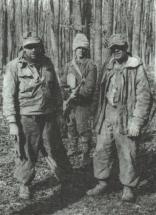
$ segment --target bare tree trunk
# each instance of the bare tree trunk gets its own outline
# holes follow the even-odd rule
[[[2,26],[1,30],[2,28],[2,36],[1,40],[2,48],[2,57],[1,55],[2,62],[1,60],[2,66],[1,64],[3,70],[3,66],[7,63],[8,50],[7,41],[7,26],[8,28],[7,23],[7,7],[6,0],[3,0],[2,3]]]
[[[58,49],[59,41],[59,33],[60,17],[60,0],[56,0],[58,1],[53,1],[54,9],[54,25],[52,25],[53,27],[53,29],[52,29],[54,33],[54,48],[53,50],[55,59],[55,68],[58,75],[59,69],[59,47]],[[53,48],[53,46],[51,47]]]
[[[85,27],[85,29],[83,30],[86,35],[87,35],[89,40],[90,40],[90,25],[92,21],[92,7],[91,0],[85,0],[83,4],[83,8],[82,19],[82,23]]]
[[[91,0],[92,9],[91,10],[92,15],[91,19],[90,30],[90,49],[91,59],[92,57],[94,60],[95,56],[94,58],[95,54],[94,50],[95,52],[94,47],[95,49],[94,44],[95,30],[95,24],[94,26],[95,16],[95,1],[93,0]]]
[[[96,61],[98,71],[100,70],[102,62],[102,0],[100,0],[95,2],[95,38],[94,42],[95,46],[95,63]]]
[[[114,0],[108,0],[110,1],[104,0],[103,1],[103,8],[102,6],[103,12],[102,11],[103,20],[102,18],[103,22],[103,35],[102,40],[103,38],[102,56],[102,63],[105,63],[109,57],[110,56],[110,52],[108,48],[107,47],[107,42],[110,36],[113,32],[113,14],[114,4]]]
[[[65,20],[65,25],[67,25],[67,27],[65,29],[65,48],[66,52],[65,57],[65,63],[69,61],[70,59],[70,26],[69,28],[70,22],[70,5],[68,0],[65,0],[64,13],[64,18],[65,16],[64,22]]]
[[[141,21],[142,5],[142,0],[137,0],[136,2],[134,14],[133,34],[132,49],[132,54],[135,55],[139,55],[140,51],[140,37],[141,25]]]
[[[154,67],[155,79],[155,83],[156,81],[156,26],[155,28],[156,24],[156,15],[155,17],[156,11],[156,1],[154,1],[154,6],[153,10],[154,8],[153,15],[153,24],[154,36],[153,34],[154,40]]]
[[[15,55],[16,57],[16,32],[15,17],[15,12],[16,14],[15,7],[16,9],[15,5],[15,1],[13,0],[11,1],[10,2],[10,18],[9,22],[10,21],[9,23],[10,27],[9,25],[10,29],[10,41],[9,39],[10,43],[10,54],[9,58],[12,59]]]
[[[126,8],[126,31],[128,43],[129,47],[128,50],[131,54],[132,50],[132,44],[133,28],[133,23],[134,17],[132,13],[134,4],[134,0],[129,0],[128,4]]]
[[[38,16],[39,14],[38,9],[39,9],[38,5],[39,1],[37,0],[35,0],[34,3],[34,17],[35,29],[37,30],[35,30],[38,35],[38,23],[39,25],[38,20]]]
[[[1,63],[4,64],[9,60],[17,56],[20,41],[24,32],[29,31],[35,31],[43,38],[46,51],[49,56],[53,59],[56,69],[57,70],[65,64],[72,56],[72,47],[73,37],[78,32],[85,32],[90,42],[91,57],[96,61],[98,67],[106,60],[108,52],[104,45],[110,34],[119,32],[122,33],[126,33],[129,44],[129,50],[135,55],[139,55],[143,60],[145,64],[153,64],[155,56],[155,18],[155,0],[82,0],[84,1],[76,0],[1,0],[0,26],[2,30],[0,37]],[[65,27],[61,27],[63,24]]]
[[[73,3],[73,25],[76,33],[79,32],[83,31],[82,30],[82,24],[81,9],[81,3],[80,5],[81,1],[79,0],[74,0]]]

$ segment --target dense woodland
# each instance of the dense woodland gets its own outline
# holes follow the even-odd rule
[[[77,32],[85,32],[90,42],[90,54],[97,64],[99,72],[103,63],[107,60],[109,53],[107,46],[107,40],[112,33],[126,33],[129,44],[129,51],[134,55],[139,55],[142,59],[147,70],[149,76],[154,77],[154,71],[156,74],[156,66],[155,55],[156,45],[155,41],[156,37],[156,0],[0,0],[0,27],[1,31],[0,36],[0,74],[7,62],[17,56],[21,43],[23,33],[27,31],[36,31],[44,42],[46,53],[53,61],[57,72],[59,75],[64,64],[72,58],[72,44],[73,38]],[[84,214],[92,215],[123,214],[135,215],[146,214],[156,214],[156,138],[156,90],[155,83],[156,77],[150,79],[154,100],[146,136],[143,136],[140,142],[140,156],[139,156],[142,172],[140,185],[138,187],[138,196],[136,204],[121,204],[122,188],[116,179],[110,183],[111,192],[96,198],[90,198],[85,195],[86,191],[96,182],[92,179],[92,168],[87,170],[75,170],[73,175],[74,187],[67,183],[64,190],[59,195],[59,186],[52,177],[48,167],[43,158],[39,159],[37,174],[34,183],[32,187],[34,198],[29,201],[19,201],[17,191],[17,184],[13,179],[13,168],[14,164],[13,157],[14,152],[13,145],[10,139],[7,125],[3,118],[1,109],[2,103],[2,98],[1,94],[2,88],[2,75],[0,75],[0,191],[1,195],[0,202],[0,214],[15,215],[29,215],[33,214],[48,215],[57,214],[55,215]],[[79,166],[79,156],[73,158],[69,157],[74,164]],[[70,143],[64,140],[64,144],[70,148]]]
[[[129,42],[129,50],[132,54],[141,56],[145,65],[153,66],[155,53],[155,37],[156,33],[155,26],[155,18],[156,8],[154,0],[0,0],[0,27],[1,31],[0,38],[0,67],[2,68],[12,58],[16,57],[21,43],[20,43],[23,33],[27,31],[36,31],[43,39],[47,54],[53,61],[57,72],[59,72],[65,63],[72,58],[72,45],[73,37],[78,31],[86,33],[90,41],[90,52],[91,56],[96,62],[99,69],[109,54],[107,47],[107,40],[112,33],[117,33],[121,32],[126,34]]]

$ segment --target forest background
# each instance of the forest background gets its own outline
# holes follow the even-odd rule
[[[156,116],[155,112],[156,108],[156,57],[155,53],[156,47],[156,0],[0,0],[0,27],[1,31],[0,36],[0,194],[0,214],[13,215],[43,214],[44,215],[58,214],[73,215],[87,214],[91,215],[110,214],[127,214],[132,215],[149,214],[155,214],[156,208],[155,200],[156,184]],[[9,138],[8,126],[3,118],[1,109],[2,103],[2,85],[3,73],[8,62],[17,56],[20,48],[23,34],[28,31],[36,31],[43,40],[46,53],[54,63],[56,71],[59,77],[66,62],[72,59],[72,46],[73,38],[77,32],[84,32],[88,37],[90,44],[90,56],[96,63],[99,73],[103,63],[106,61],[110,53],[107,47],[107,41],[111,34],[116,33],[122,33],[126,35],[129,45],[129,52],[142,58],[145,67],[149,78],[153,96],[153,105],[147,130],[146,135],[140,139],[141,145],[140,161],[142,169],[142,180],[138,189],[138,198],[136,204],[130,205],[123,205],[120,203],[122,190],[118,183],[113,181],[110,193],[96,198],[89,198],[84,194],[91,184],[91,171],[85,172],[81,171],[75,172],[74,179],[77,186],[73,190],[70,186],[66,186],[63,195],[55,194],[55,187],[48,168],[43,159],[39,160],[38,167],[38,172],[33,185],[34,193],[34,199],[29,202],[20,202],[18,198],[17,189],[17,184],[13,179],[13,169],[14,163],[13,158],[14,148]]]
[[[17,56],[21,44],[23,33],[29,31],[36,31],[41,38],[43,39],[47,55],[53,60],[56,70],[59,74],[59,72],[68,60],[69,61],[72,57],[72,44],[73,38],[77,32],[84,32],[87,36],[90,42],[90,50],[91,58],[94,59],[97,65],[98,69],[100,69],[102,64],[104,63],[108,56],[107,41],[110,35],[114,33],[122,33],[126,35],[129,45],[129,50],[133,55],[137,55],[141,57],[145,66],[154,66],[155,60],[156,16],[155,18],[156,8],[156,2],[153,0],[0,0],[0,27],[1,31],[0,38],[0,67],[3,68],[7,62]]]

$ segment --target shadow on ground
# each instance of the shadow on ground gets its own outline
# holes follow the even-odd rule
[[[53,192],[53,195],[52,195],[47,198],[42,198],[38,201],[36,201],[33,203],[30,201],[26,202],[28,203],[26,207],[19,211],[15,211],[11,214],[18,215],[32,215],[30,214],[37,215],[45,215],[52,214],[57,211],[72,205],[72,204],[77,202],[86,195],[86,191],[90,188],[94,186],[96,182],[93,177],[92,168],[92,164],[90,167],[78,169],[74,170],[72,178],[64,183],[63,183],[61,187],[57,184],[57,181],[54,182],[53,185],[56,189],[57,190]],[[32,190],[33,191],[35,192],[41,190],[46,189],[49,187],[51,187],[52,183],[50,182],[51,178],[48,178],[44,180],[37,183],[33,185]]]

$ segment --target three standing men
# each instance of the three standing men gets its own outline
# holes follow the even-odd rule
[[[53,166],[55,160],[59,167],[65,171],[68,167],[68,163],[63,145],[61,141],[61,136],[56,122],[62,117],[62,97],[61,92],[53,65],[49,58],[44,55],[44,49],[42,41],[35,33],[29,32],[23,39],[23,43],[21,49],[20,56],[8,63],[4,77],[3,90],[3,111],[9,123],[10,133],[11,137],[16,143],[16,154],[15,161],[16,165],[15,176],[20,184],[20,189],[19,196],[24,199],[28,199],[30,196],[30,191],[29,187],[35,175],[35,164],[40,150],[43,154]]]
[[[138,184],[139,180],[139,175],[137,162],[138,144],[138,137],[141,133],[142,129],[146,124],[148,119],[151,101],[151,95],[148,81],[141,60],[135,57],[131,57],[127,52],[128,45],[126,40],[122,34],[115,34],[110,37],[108,47],[111,51],[112,57],[104,69],[104,73],[101,81],[100,90],[100,97],[96,121],[97,143],[93,160],[94,166],[94,175],[98,180],[98,184],[92,189],[87,192],[88,195],[95,195],[105,191],[109,182],[114,159],[114,147],[117,153],[119,162],[120,180],[124,188],[123,189],[122,201],[133,201],[135,198],[134,191]]]
[[[151,96],[148,82],[141,60],[130,56],[127,52],[128,44],[124,37],[118,33],[110,37],[109,46],[112,54],[112,58],[106,66],[101,82],[100,89],[100,97],[96,121],[97,140],[97,144],[93,161],[94,163],[94,175],[98,180],[98,184],[92,189],[87,192],[88,195],[95,195],[105,191],[108,185],[113,164],[113,150],[115,146],[119,158],[120,180],[124,187],[122,199],[126,201],[130,201],[134,200],[134,191],[139,181],[139,176],[137,162],[137,138],[140,134],[143,127],[147,122],[150,109]],[[19,144],[17,145],[16,168],[15,175],[20,183],[20,197],[25,198],[29,198],[30,194],[29,186],[35,174],[34,168],[39,150],[44,148],[44,153],[51,158],[55,159],[61,167],[65,168],[68,163],[61,160],[65,153],[60,137],[59,131],[56,127],[56,117],[62,115],[62,102],[60,90],[56,75],[52,63],[44,54],[44,50],[42,42],[39,37],[30,34],[23,40],[22,55],[9,63],[4,78],[4,83],[3,96],[4,100],[3,109],[9,123],[10,130],[10,134]],[[89,46],[88,40],[84,34],[78,33],[74,39],[73,44],[73,60],[66,65],[62,80],[62,85],[64,88],[69,87],[72,93],[72,101],[68,119],[68,133],[73,143],[73,147],[77,147],[78,139],[82,141],[84,159],[86,155],[88,155],[91,136],[91,130],[88,123],[93,96],[96,84],[97,72],[95,64],[87,57],[87,53]]]

